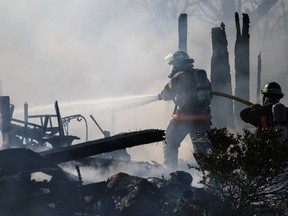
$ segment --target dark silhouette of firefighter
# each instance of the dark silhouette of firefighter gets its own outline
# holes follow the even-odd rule
[[[169,167],[173,168],[177,168],[178,164],[178,148],[185,137],[189,134],[193,144],[193,148],[194,152],[199,151],[206,153],[210,147],[210,143],[206,141],[198,141],[206,131],[210,129],[211,123],[211,113],[210,106],[212,94],[211,84],[207,77],[206,71],[201,69],[195,69],[193,65],[194,61],[185,51],[177,51],[173,54],[169,54],[165,59],[169,61],[169,65],[171,65],[171,72],[169,75],[170,80],[159,95],[159,100],[165,100],[163,101],[173,100],[175,104],[175,108],[170,122],[166,130],[166,144],[164,144],[164,164]]]
[[[244,109],[240,112],[240,116],[243,121],[252,125],[258,128],[269,128],[273,127],[280,130],[284,138],[287,139],[287,119],[288,109],[281,102],[280,104],[280,99],[284,97],[281,87],[277,82],[271,82],[267,84],[263,87],[265,88],[261,89],[262,97],[262,105],[258,104],[254,104],[254,105]]]

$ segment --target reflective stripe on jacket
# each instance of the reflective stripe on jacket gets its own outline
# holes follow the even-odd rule
[[[172,115],[173,119],[175,119],[185,121],[195,121],[208,120],[212,118],[211,113],[192,114],[188,114],[176,112],[176,113]]]
[[[268,122],[266,116],[261,116],[260,119],[260,127],[263,128],[267,128],[271,125],[272,125],[269,120]]]

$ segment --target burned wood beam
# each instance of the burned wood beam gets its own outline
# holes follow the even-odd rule
[[[262,66],[261,51],[258,56],[257,72],[257,86],[256,93],[257,99],[257,103],[260,103],[260,96],[261,80]]]
[[[188,29],[187,24],[187,14],[180,14],[179,18],[178,19],[178,34],[179,36],[178,49],[187,52],[187,33]]]
[[[220,27],[216,27],[212,28],[211,32],[212,40],[212,47],[211,70],[211,82],[213,87],[213,91],[226,92],[224,93],[232,94],[232,88],[230,68],[229,62],[228,43],[224,23],[222,23]],[[224,98],[217,97],[212,99],[211,107],[213,115],[213,125],[217,127],[234,127],[233,102],[232,100],[228,100]]]
[[[250,90],[249,86],[250,80],[250,37],[249,33],[250,21],[248,14],[242,13],[242,22],[243,24],[242,29],[242,33],[240,29],[239,17],[238,13],[235,13],[236,35],[236,40],[234,49],[235,59],[235,95],[236,95],[244,99],[249,101],[250,97]],[[238,126],[242,126],[243,122],[240,118],[239,114],[246,106],[235,102],[234,107],[234,112],[236,119],[235,119]]]
[[[107,138],[85,142],[67,147],[40,152],[40,154],[54,162],[59,163],[80,159],[82,158],[99,154],[127,148],[151,143],[159,142],[164,140],[165,133],[164,130],[150,129],[148,130],[138,131],[120,134],[112,136]]]
[[[3,141],[2,148],[8,148],[10,144],[11,137],[10,134],[11,124],[11,120],[10,101],[10,97],[8,96],[0,96],[0,130],[2,133],[2,137]]]

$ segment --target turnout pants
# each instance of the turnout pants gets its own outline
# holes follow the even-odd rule
[[[164,145],[164,163],[167,167],[172,168],[177,168],[178,164],[178,149],[181,143],[188,134],[190,137],[193,144],[193,148],[194,152],[197,151],[204,151],[206,154],[211,147],[210,141],[204,141],[203,139],[199,139],[205,132],[209,130],[211,125],[210,120],[200,121],[184,121],[172,119],[169,124],[166,130],[166,142]]]

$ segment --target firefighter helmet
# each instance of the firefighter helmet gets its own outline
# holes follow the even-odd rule
[[[169,54],[164,58],[169,61],[168,63],[169,65],[173,65],[177,64],[177,65],[185,63],[194,63],[194,59],[190,58],[188,54],[184,51],[180,51],[182,50],[178,51],[177,51],[172,54],[172,53]]]
[[[275,97],[275,96],[279,98],[282,98],[284,95],[281,89],[281,87],[278,83],[274,82],[269,82],[271,83],[266,84],[264,88],[262,90],[261,88],[261,93],[266,96],[269,97]]]

